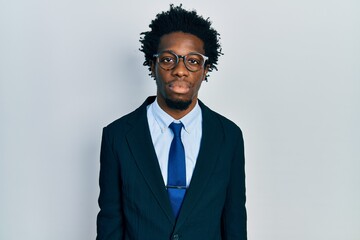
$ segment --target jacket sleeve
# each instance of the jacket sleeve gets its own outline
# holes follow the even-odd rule
[[[237,141],[234,152],[232,161],[229,185],[228,186],[225,204],[223,211],[222,218],[222,239],[227,240],[247,240],[247,217],[245,205],[246,200],[245,187],[245,168],[244,145],[241,130],[238,135]]]
[[[98,201],[100,209],[100,211],[97,217],[97,240],[119,240],[123,239],[123,220],[122,213],[121,190],[121,183],[119,162],[114,153],[111,142],[109,138],[108,129],[104,127],[102,137],[100,157],[100,178],[99,176],[100,193]]]

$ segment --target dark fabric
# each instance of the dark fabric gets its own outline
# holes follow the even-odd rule
[[[137,110],[115,121],[103,129],[100,159],[100,192],[99,201],[100,211],[97,218],[97,240],[162,240],[177,239],[196,240],[200,239],[221,240],[247,240],[246,223],[244,155],[243,140],[241,130],[231,121],[207,108],[202,102],[198,102],[202,110],[203,122],[202,136],[199,154],[190,185],[186,192],[178,218],[174,216],[153,145],[147,121],[146,106],[154,101],[155,97],[150,97]]]

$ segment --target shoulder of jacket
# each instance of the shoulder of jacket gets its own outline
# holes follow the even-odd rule
[[[133,111],[115,120],[109,124],[103,129],[104,133],[111,135],[121,135],[129,130],[134,125],[136,125],[137,121],[142,120],[146,118],[147,108],[146,109],[147,102],[145,101],[142,105]]]
[[[220,124],[221,124],[225,132],[229,131],[233,133],[239,132],[240,134],[241,132],[241,130],[239,126],[234,122],[221,114],[217,112],[216,112],[205,105],[204,103],[200,102],[200,106],[202,107],[203,111],[205,111],[207,115],[211,116],[212,119],[217,119]]]

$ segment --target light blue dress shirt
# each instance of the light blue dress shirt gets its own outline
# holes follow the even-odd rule
[[[152,140],[159,163],[159,164],[165,185],[167,184],[168,162],[170,147],[173,137],[173,133],[169,127],[172,122],[181,122],[184,126],[181,132],[181,139],[185,149],[186,165],[186,184],[189,186],[199,152],[202,133],[202,118],[201,109],[197,101],[194,108],[189,113],[179,120],[176,120],[159,107],[157,99],[147,107],[147,117]]]

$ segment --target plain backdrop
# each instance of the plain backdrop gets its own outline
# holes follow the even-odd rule
[[[197,9],[198,13],[211,19],[214,27],[220,32],[224,55],[220,59],[217,72],[211,73],[209,81],[203,83],[199,96],[208,106],[236,122],[244,132],[246,152],[248,226],[248,235],[250,240],[360,240],[360,2],[356,0],[268,0],[198,1],[182,0],[185,9]],[[71,0],[0,0],[0,240],[86,240],[95,238],[98,192],[99,154],[102,128],[114,120],[138,107],[148,95],[155,95],[156,87],[146,67],[142,66],[144,58],[139,49],[140,32],[149,30],[148,25],[158,12],[169,9],[169,1]]]

